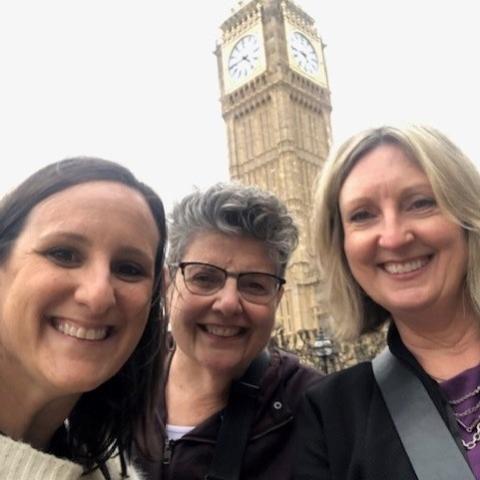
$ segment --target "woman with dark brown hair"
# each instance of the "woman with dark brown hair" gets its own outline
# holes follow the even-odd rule
[[[49,165],[34,173],[0,202],[0,437],[0,478],[12,480],[50,479],[55,480],[139,478],[129,461],[134,444],[148,453],[147,432],[162,362],[165,327],[162,316],[162,274],[166,237],[165,217],[162,202],[150,188],[137,180],[129,170],[115,163],[95,158],[73,158]]]

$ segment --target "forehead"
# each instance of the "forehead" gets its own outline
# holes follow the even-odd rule
[[[270,272],[275,271],[275,264],[264,242],[260,240],[247,236],[241,235],[232,235],[214,231],[202,230],[194,233],[185,250],[182,261],[197,261],[213,264],[225,268],[229,267],[241,270],[259,270]]]
[[[375,148],[366,154],[359,158],[346,177],[340,189],[339,196],[340,204],[348,198],[359,196],[366,191],[379,193],[383,189],[389,189],[398,188],[415,184],[423,184],[430,185],[429,179],[418,163],[410,158],[401,147],[393,144],[384,144]]]
[[[57,230],[77,230],[84,233],[115,228],[117,233],[124,235],[129,239],[135,239],[143,236],[146,241],[157,244],[160,239],[155,220],[149,206],[141,193],[121,183],[108,181],[95,181],[84,183],[67,188],[48,197],[34,207],[28,216],[23,231],[31,232],[35,230],[44,235]]]

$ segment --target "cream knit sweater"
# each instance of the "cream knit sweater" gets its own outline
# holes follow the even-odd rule
[[[85,476],[81,476],[83,470],[81,466],[64,459],[61,459],[34,449],[29,445],[21,442],[15,441],[6,436],[0,435],[0,480],[105,480],[99,469]],[[108,466],[112,480],[122,480],[119,458],[109,459]],[[128,470],[130,480],[141,480],[141,478],[131,465]]]

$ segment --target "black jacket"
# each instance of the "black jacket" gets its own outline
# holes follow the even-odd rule
[[[418,480],[399,438],[375,380],[370,362],[365,362],[325,378],[319,385],[308,391],[297,417],[294,480]],[[457,428],[450,420],[446,402],[436,382],[428,376],[402,342],[395,327],[391,326],[388,336],[388,344],[392,353],[414,372],[423,383],[437,409],[458,443],[460,442]]]
[[[308,387],[321,378],[319,373],[300,364],[295,356],[275,349],[271,351],[271,359],[261,383],[258,408],[244,458],[241,478],[251,480],[287,480],[291,478],[291,461],[293,418],[302,394]],[[165,442],[163,457],[154,462],[141,460],[137,462],[149,480],[203,480],[211,463],[222,412],[217,413],[199,425],[192,431],[175,442],[165,441],[165,416],[160,405],[157,417],[158,433]]]

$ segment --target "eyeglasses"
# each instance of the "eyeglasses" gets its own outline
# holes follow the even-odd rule
[[[224,286],[228,277],[236,278],[238,291],[244,300],[257,304],[267,304],[272,300],[286,281],[282,278],[272,274],[260,272],[251,272],[233,273],[214,265],[198,262],[183,262],[172,266],[181,270],[187,290],[192,294],[206,296],[211,295],[221,290]]]

